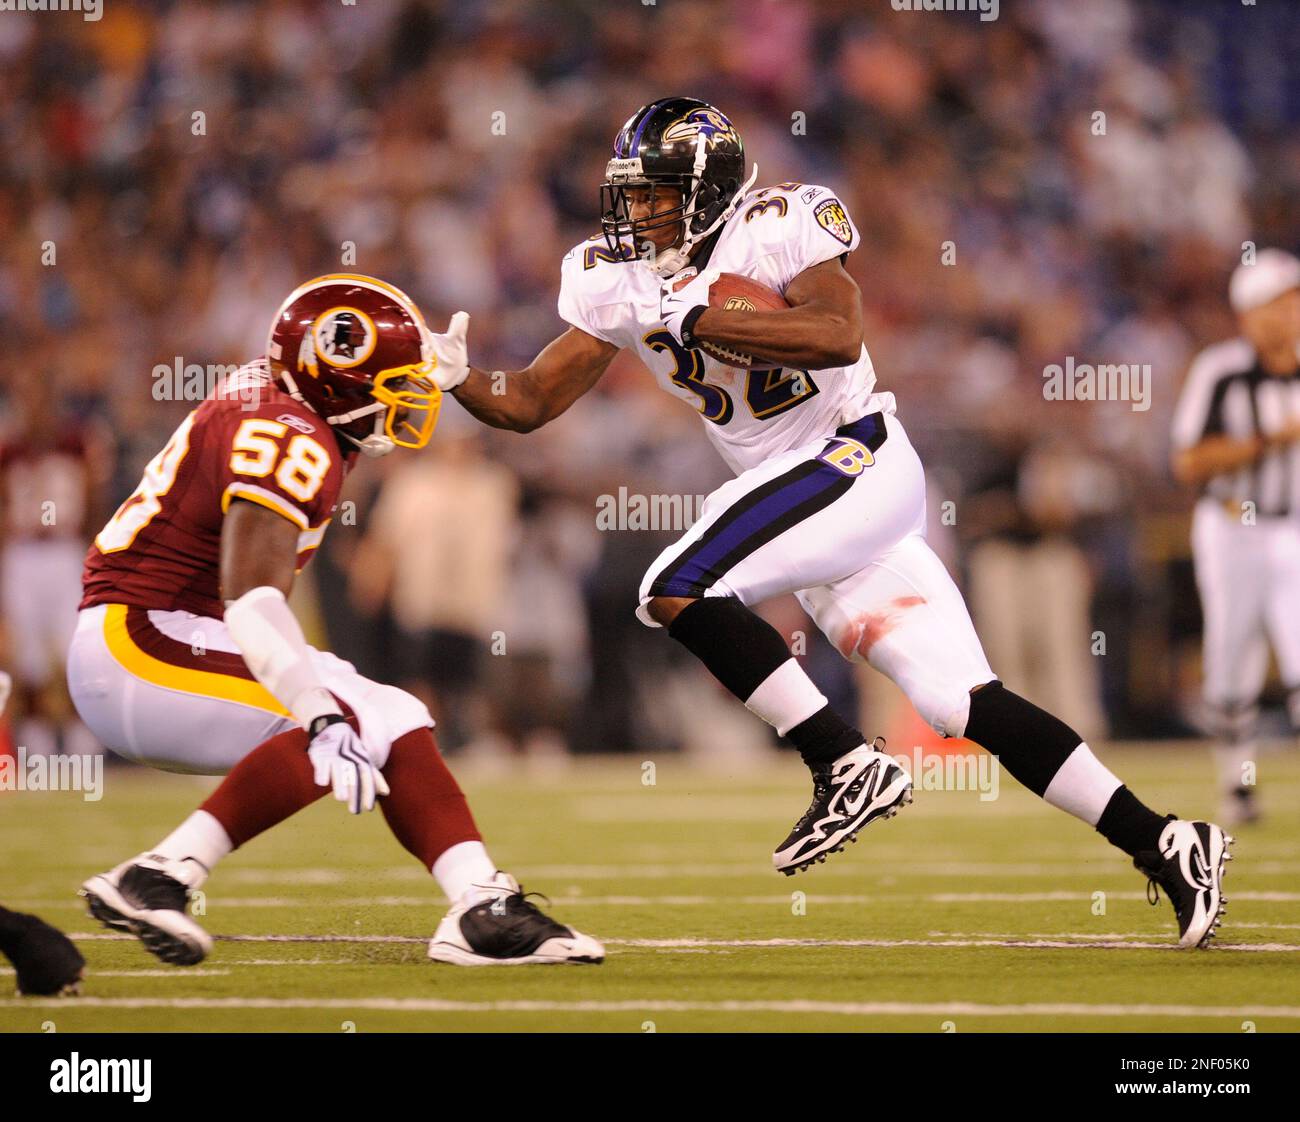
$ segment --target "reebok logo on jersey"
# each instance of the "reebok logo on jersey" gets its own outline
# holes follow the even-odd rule
[[[302,418],[293,414],[286,413],[281,415],[277,418],[277,422],[285,424],[305,434],[315,432],[316,426]]]

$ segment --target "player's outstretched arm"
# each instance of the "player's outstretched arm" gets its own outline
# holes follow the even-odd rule
[[[837,257],[804,270],[791,281],[784,294],[791,309],[744,312],[708,308],[694,321],[693,334],[698,339],[731,346],[738,350],[788,367],[813,370],[851,365],[859,359],[862,345],[861,291]]]
[[[489,373],[469,366],[466,342],[468,316],[461,311],[453,317],[447,333],[432,336],[439,367],[435,379],[443,390],[451,392],[466,410],[488,426],[520,432],[530,432],[558,416],[595,385],[618,351],[618,347],[573,327],[547,345],[526,369],[512,372],[498,371]]]

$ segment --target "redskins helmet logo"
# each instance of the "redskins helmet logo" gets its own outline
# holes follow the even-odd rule
[[[376,346],[378,335],[375,325],[368,315],[359,309],[348,307],[334,307],[317,317],[310,334],[315,352],[319,359],[338,369],[345,369],[359,365],[368,359]]]
[[[673,144],[683,141],[693,141],[697,135],[702,134],[706,137],[707,146],[711,148],[721,139],[739,142],[739,137],[730,121],[714,108],[698,108],[690,111],[681,120],[674,122],[665,129],[661,137],[665,144]]]

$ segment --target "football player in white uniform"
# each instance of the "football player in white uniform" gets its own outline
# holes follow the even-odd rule
[[[859,289],[842,265],[860,238],[842,203],[828,187],[789,182],[754,190],[739,135],[721,111],[696,99],[671,97],[640,108],[618,133],[602,190],[602,234],[575,247],[562,262],[559,313],[571,326],[521,372],[485,372],[468,367],[465,312],[453,317],[447,334],[434,337],[439,385],[487,425],[528,432],[556,417],[593,386],[621,348],[633,349],[666,391],[698,408],[708,436],[737,476],[708,496],[698,521],[652,565],[640,588],[639,618],[686,646],[734,694],[797,748],[812,771],[814,800],[773,856],[777,870],[793,874],[843,848],[864,826],[910,802],[911,777],[832,708],[793,658],[780,634],[749,608],[767,598],[792,591],[846,659],[864,660],[897,682],[926,720],[945,737],[967,736],[996,754],[1010,773],[1052,804],[1093,825],[1168,893],[1175,907],[1183,947],[1205,945],[1223,913],[1221,881],[1229,840],[1216,825],[1164,817],[1143,806],[1067,725],[1005,688],[989,667],[959,591],[924,539],[924,474],[888,393],[875,393],[875,373],[863,343]],[[783,294],[786,309],[743,311],[709,307],[709,289],[720,272],[743,275]],[[756,357],[753,370],[723,365],[704,347]]]

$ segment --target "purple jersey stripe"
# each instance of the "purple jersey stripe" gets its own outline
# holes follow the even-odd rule
[[[801,505],[815,498],[829,488],[842,484],[845,477],[829,466],[794,481],[758,503],[738,517],[724,530],[700,549],[690,551],[681,565],[660,577],[657,583],[679,587],[701,588],[710,586],[721,574],[710,575],[711,568],[748,539],[761,534],[764,529]]]

